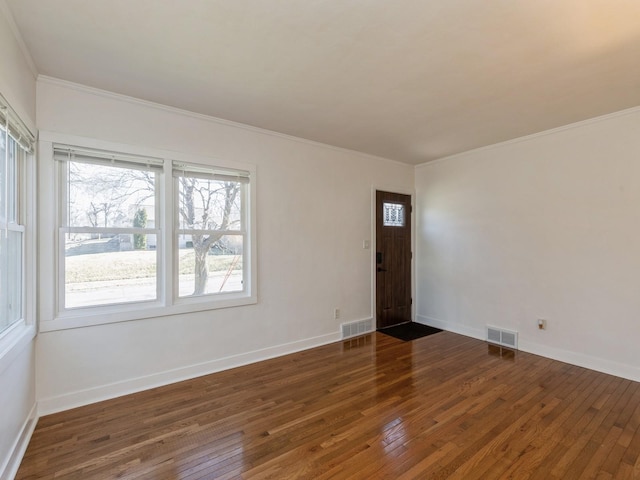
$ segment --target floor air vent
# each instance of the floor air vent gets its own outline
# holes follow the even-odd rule
[[[487,340],[488,342],[515,349],[517,349],[517,332],[503,329],[491,326],[487,326]]]
[[[344,339],[364,334],[373,331],[373,321],[374,320],[370,319],[363,320],[349,323],[342,324],[342,338]]]

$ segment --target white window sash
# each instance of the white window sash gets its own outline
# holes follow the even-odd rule
[[[114,166],[125,169],[130,169],[142,171],[149,171],[154,173],[154,215],[156,219],[160,219],[160,194],[161,182],[160,175],[163,171],[161,160],[154,157],[147,157],[128,155],[116,153],[112,154],[113,159],[95,158],[84,155],[80,161],[77,157],[73,157],[73,152],[78,151],[73,147],[63,146],[65,150],[58,150],[58,157],[56,157],[56,148],[57,144],[54,144],[54,158],[58,161],[59,169],[60,198],[59,200],[64,207],[59,209],[59,224],[60,228],[105,228],[112,229],[117,227],[91,227],[87,226],[77,227],[71,227],[69,224],[70,210],[69,197],[69,170],[68,163],[73,162],[93,164],[108,166]],[[157,162],[154,165],[149,163],[149,159],[153,159]],[[85,153],[91,151],[88,149],[81,149]],[[95,152],[106,152],[102,150],[91,150]],[[60,152],[64,152],[63,156]],[[139,160],[133,160],[135,158]]]
[[[215,235],[219,234],[224,235],[232,235],[243,236],[247,234],[246,230],[218,230],[212,229],[214,230],[208,229],[178,229],[177,232],[178,235],[203,234],[206,235]]]
[[[14,223],[0,223],[0,230],[14,231],[17,232],[25,233],[25,226],[20,224]]]
[[[0,336],[4,338],[16,325],[25,323],[26,294],[26,230],[24,225],[23,198],[25,189],[22,170],[25,166],[25,152],[33,152],[34,137],[0,94],[0,131],[5,138],[4,175],[5,186],[4,193],[4,198],[0,199],[4,205],[4,209],[0,214],[0,234],[9,246],[9,236],[10,232],[19,234],[20,254],[17,276],[5,279],[17,291],[19,304],[12,307],[12,311],[19,312],[19,316],[12,321],[13,315],[2,320],[4,326],[0,327]],[[9,291],[6,285],[3,294],[8,295]]]
[[[162,269],[160,252],[162,252],[160,230],[152,230],[157,233],[155,254],[156,262],[156,298],[147,300],[136,300],[129,302],[116,302],[74,307],[68,307],[66,304],[66,268],[64,268],[66,258],[65,251],[65,235],[69,233],[92,233],[85,230],[102,230],[96,233],[118,233],[113,231],[118,229],[79,229],[74,228],[71,230],[82,230],[78,232],[68,232],[69,228],[60,227],[58,235],[58,287],[57,300],[58,304],[55,310],[59,313],[84,311],[91,312],[117,309],[121,307],[127,307],[139,305],[157,306],[162,303],[162,291],[160,279],[162,274]],[[147,233],[137,231],[135,232],[122,232],[125,233]],[[119,229],[120,230],[135,230],[133,229]]]
[[[53,144],[53,157],[59,166],[60,198],[58,250],[57,268],[58,272],[58,290],[56,311],[60,314],[72,311],[97,311],[122,307],[126,308],[138,305],[148,305],[152,306],[164,301],[162,282],[163,275],[162,256],[162,221],[160,216],[161,188],[161,174],[163,170],[164,160],[157,157],[127,154],[97,149],[78,147],[62,144]],[[70,233],[127,234],[156,235],[156,298],[149,300],[137,300],[129,302],[117,302],[75,307],[67,307],[66,302],[66,286],[65,279],[66,271],[65,236]],[[154,174],[154,189],[153,193],[155,216],[157,225],[153,228],[129,227],[109,227],[69,226],[69,184],[68,179],[69,169],[68,162],[73,162],[142,171],[148,171]]]
[[[172,161],[172,174],[174,178],[174,219],[175,224],[174,231],[176,238],[182,235],[229,235],[242,237],[242,256],[249,259],[250,247],[247,243],[248,237],[247,221],[249,216],[248,191],[250,180],[250,172],[246,170],[218,167],[174,161]],[[241,184],[240,193],[240,228],[231,230],[179,228],[180,220],[180,198],[178,182],[180,178],[193,178],[223,182],[235,182]],[[213,298],[229,293],[225,292],[208,293],[196,296],[189,295],[179,296],[179,272],[177,263],[178,249],[174,248],[175,260],[173,294],[175,299],[180,302],[199,301],[203,298]],[[247,280],[251,273],[251,263],[243,260],[242,267],[243,284],[241,289],[233,293],[245,294],[250,291],[250,286]]]
[[[103,233],[112,234],[138,234],[161,235],[161,229],[152,228],[130,227],[60,227],[60,229],[66,233],[92,233],[105,234]]]

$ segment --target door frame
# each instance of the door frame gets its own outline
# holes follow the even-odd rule
[[[407,195],[411,197],[411,232],[410,232],[412,256],[411,261],[411,274],[410,278],[411,284],[411,296],[412,300],[410,320],[415,323],[417,299],[416,297],[415,272],[415,264],[416,254],[415,250],[416,244],[416,223],[415,190],[411,190],[394,186],[374,184],[371,190],[371,238],[370,265],[371,291],[371,316],[374,326],[374,330],[376,330],[377,316],[376,262],[377,241],[376,228],[376,191],[382,191]]]

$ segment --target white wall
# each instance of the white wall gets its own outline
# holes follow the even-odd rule
[[[417,220],[417,321],[484,339],[486,324],[518,330],[521,349],[640,381],[640,359],[638,344],[640,333],[640,109],[635,109],[419,166],[416,170]],[[537,330],[537,318],[547,319],[547,330]]]
[[[17,30],[4,0],[0,0],[0,67],[0,93],[10,102],[12,107],[30,129],[34,130],[35,124],[36,97],[35,92],[35,72],[31,70],[31,63],[24,54],[20,44],[13,32]]]
[[[38,127],[42,130],[143,147],[150,147],[188,154],[251,163],[257,166],[258,301],[255,305],[82,328],[40,333],[38,344],[38,395],[42,411],[53,411],[142,388],[339,339],[339,323],[372,317],[372,251],[362,249],[363,240],[372,240],[372,190],[376,187],[412,192],[414,181],[412,167],[381,159],[180,112],[42,77],[38,82]],[[52,243],[55,233],[51,219],[55,200],[50,188],[41,189],[41,244]],[[53,263],[41,255],[43,287],[49,288],[48,279],[54,278]],[[335,307],[341,309],[341,319],[334,320]],[[42,317],[42,323],[53,320]]]
[[[34,420],[35,392],[35,369],[33,329],[23,329],[17,336],[13,334],[10,342],[0,341],[0,478],[10,478],[15,470],[20,459],[22,450],[26,445]],[[31,129],[35,123],[35,76],[31,71],[17,41],[12,32],[11,20],[7,13],[5,2],[0,0],[0,92]]]
[[[0,361],[0,403],[1,407],[0,420],[0,479],[11,478],[15,474],[36,422],[35,375],[35,349],[33,339],[29,336],[14,347],[12,353],[6,353]]]

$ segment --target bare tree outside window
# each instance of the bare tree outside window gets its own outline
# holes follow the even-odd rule
[[[192,295],[201,295],[212,292],[208,291],[211,263],[208,258],[213,254],[225,255],[227,262],[217,262],[219,272],[222,276],[221,292],[230,275],[240,267],[241,248],[237,247],[238,240],[234,241],[233,237],[241,234],[241,192],[242,184],[234,181],[221,181],[190,176],[179,176],[178,181],[179,204],[178,209],[180,233],[190,235],[194,256],[194,282]]]
[[[64,300],[65,308],[71,308],[143,301],[156,299],[158,290],[157,273],[157,253],[145,247],[150,243],[155,244],[155,217],[146,218],[146,211],[155,212],[157,174],[134,166],[130,168],[120,165],[113,165],[108,162],[94,163],[66,160],[63,164],[67,179],[63,229],[65,235],[63,271],[65,283]]]
[[[64,276],[66,285],[65,304],[68,308],[155,299],[157,295],[157,273],[156,230],[157,172],[103,162],[66,161],[67,192]],[[212,175],[183,174],[175,176],[177,229],[176,252],[178,259],[178,293],[180,297],[197,296],[225,292],[243,291],[243,252],[245,232],[243,228],[243,183],[231,177],[218,179]]]
[[[142,206],[153,206],[153,200],[155,188],[155,177],[147,171],[102,165],[97,165],[78,162],[69,162],[69,226],[79,227],[86,226],[107,228],[112,227],[129,227],[134,225],[135,212]]]

